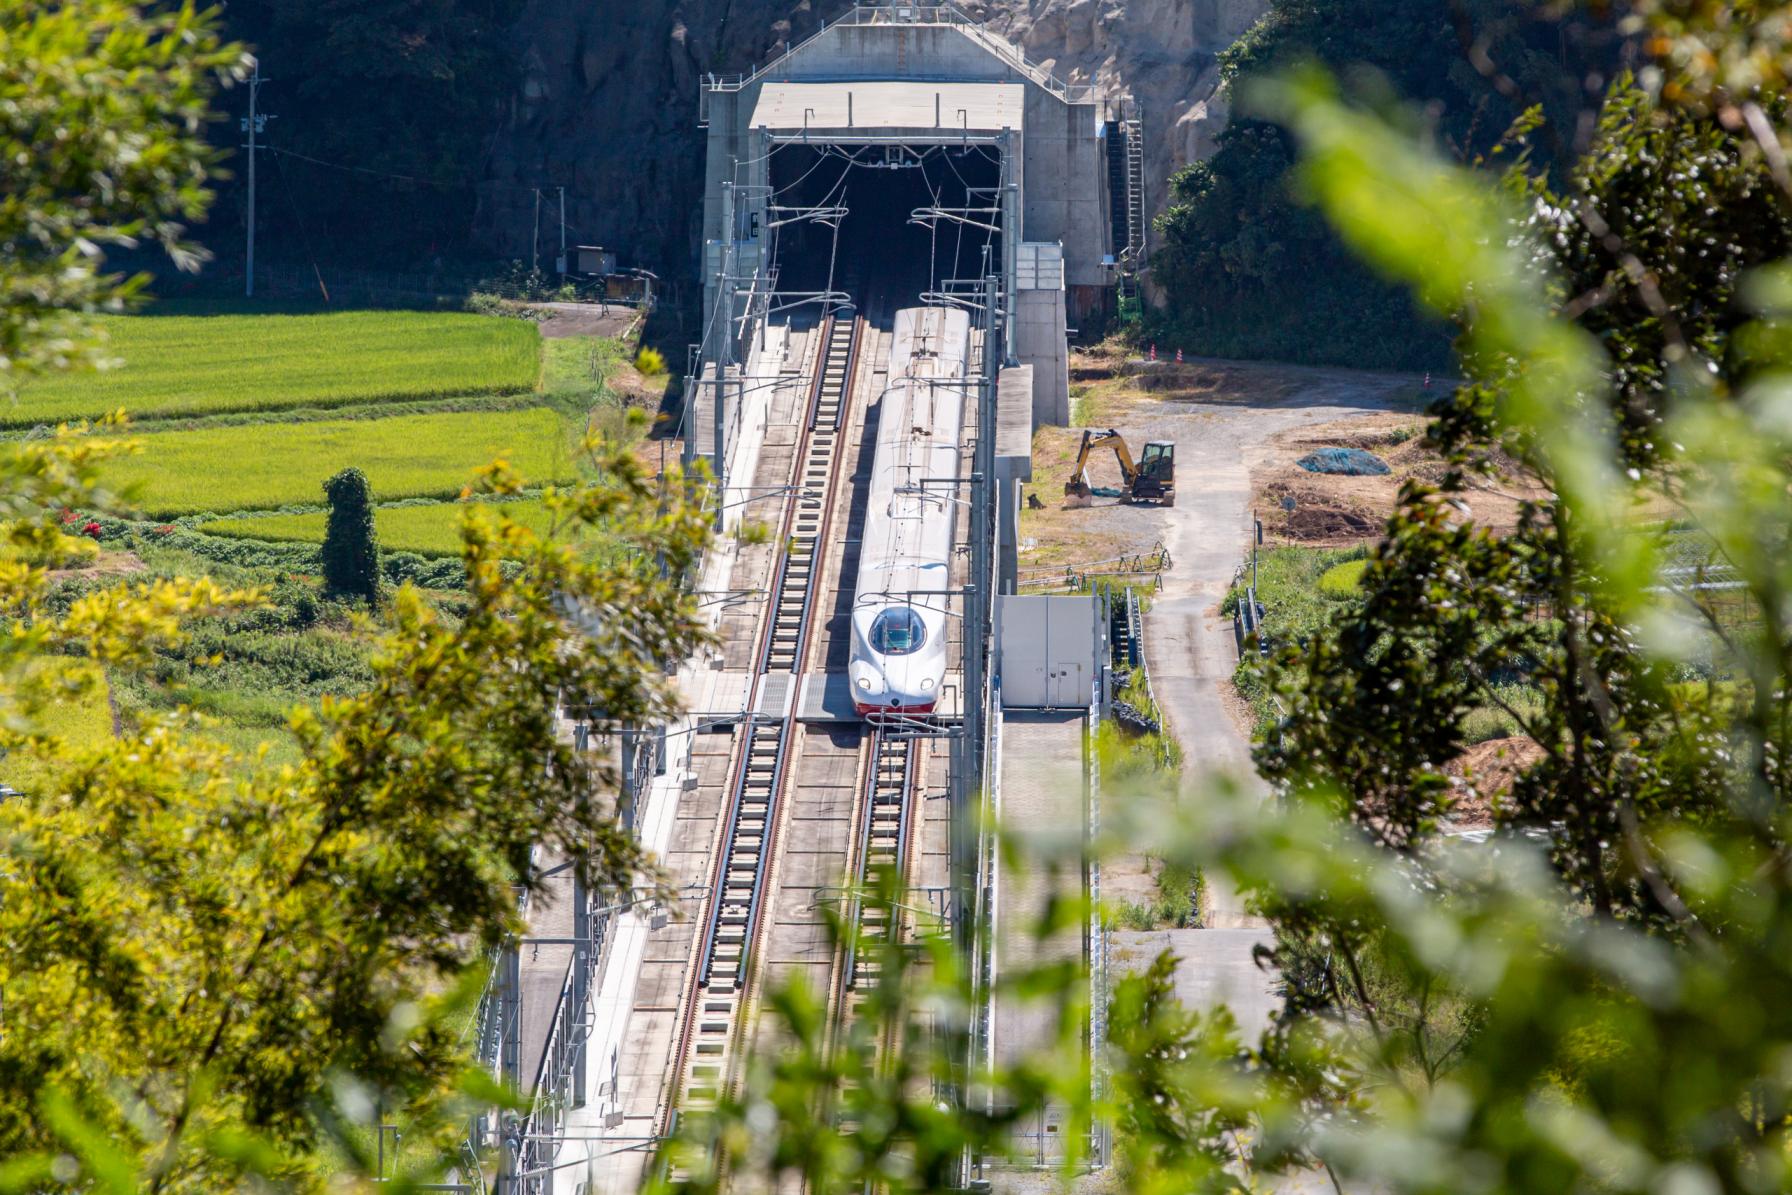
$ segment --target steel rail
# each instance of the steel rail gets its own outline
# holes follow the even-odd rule
[[[881,935],[887,940],[899,921],[889,911],[866,907],[865,894],[878,868],[891,869],[907,881],[908,833],[916,765],[917,739],[893,734],[888,728],[876,726],[870,734],[868,767],[862,791],[855,882],[850,902],[843,968],[843,983],[848,992],[857,988],[861,980],[875,981],[877,977],[868,967],[859,945]]]
[[[682,1102],[711,1102],[732,1080],[732,1051],[745,1032],[744,1008],[758,959],[767,881],[772,865],[781,794],[789,769],[797,717],[794,692],[808,653],[819,595],[814,586],[839,479],[841,429],[858,361],[863,320],[828,317],[821,330],[822,345],[793,468],[792,500],[785,509],[770,601],[755,655],[752,701],[762,701],[773,677],[788,677],[787,709],[775,716],[750,714],[732,774],[727,818],[718,849],[702,936],[689,983],[673,1076],[678,1089],[668,1111],[668,1132]]]

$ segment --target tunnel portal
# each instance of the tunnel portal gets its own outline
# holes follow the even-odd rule
[[[772,192],[767,208],[770,254],[778,291],[800,293],[843,292],[860,301],[912,307],[948,285],[1001,272],[1003,256],[1000,216],[1001,162],[989,146],[902,145],[848,146],[788,144],[776,150],[769,175]]]

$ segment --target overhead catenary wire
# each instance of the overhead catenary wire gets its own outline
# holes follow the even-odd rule
[[[433,179],[327,160],[274,145],[261,145],[261,150],[272,155],[294,159],[325,168],[440,189],[456,189],[465,187],[502,189],[532,194],[538,187],[531,184],[515,184],[471,178]],[[543,184],[551,187],[559,184]]]

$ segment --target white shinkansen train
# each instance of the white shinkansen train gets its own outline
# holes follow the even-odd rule
[[[861,716],[932,713],[947,669],[947,598],[958,492],[947,480],[959,476],[965,368],[969,345],[969,314],[953,307],[902,308],[896,315],[886,388],[882,395],[852,617],[852,642],[848,672],[856,709]]]

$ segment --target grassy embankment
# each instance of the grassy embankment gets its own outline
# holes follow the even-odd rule
[[[1262,635],[1272,652],[1281,646],[1304,644],[1337,617],[1365,599],[1359,584],[1368,565],[1369,547],[1317,548],[1278,544],[1259,551],[1256,581],[1258,602],[1264,607]],[[1260,668],[1247,656],[1236,669],[1235,684],[1255,714],[1257,738],[1269,733],[1280,714]],[[1491,702],[1467,713],[1463,726],[1464,741],[1470,745],[1521,733],[1513,716]],[[1532,685],[1520,682],[1498,686],[1503,703],[1524,714],[1539,708],[1542,694]],[[1243,585],[1232,588],[1222,604],[1222,613],[1231,616],[1245,599]],[[1248,563],[1243,578],[1250,580]]]

